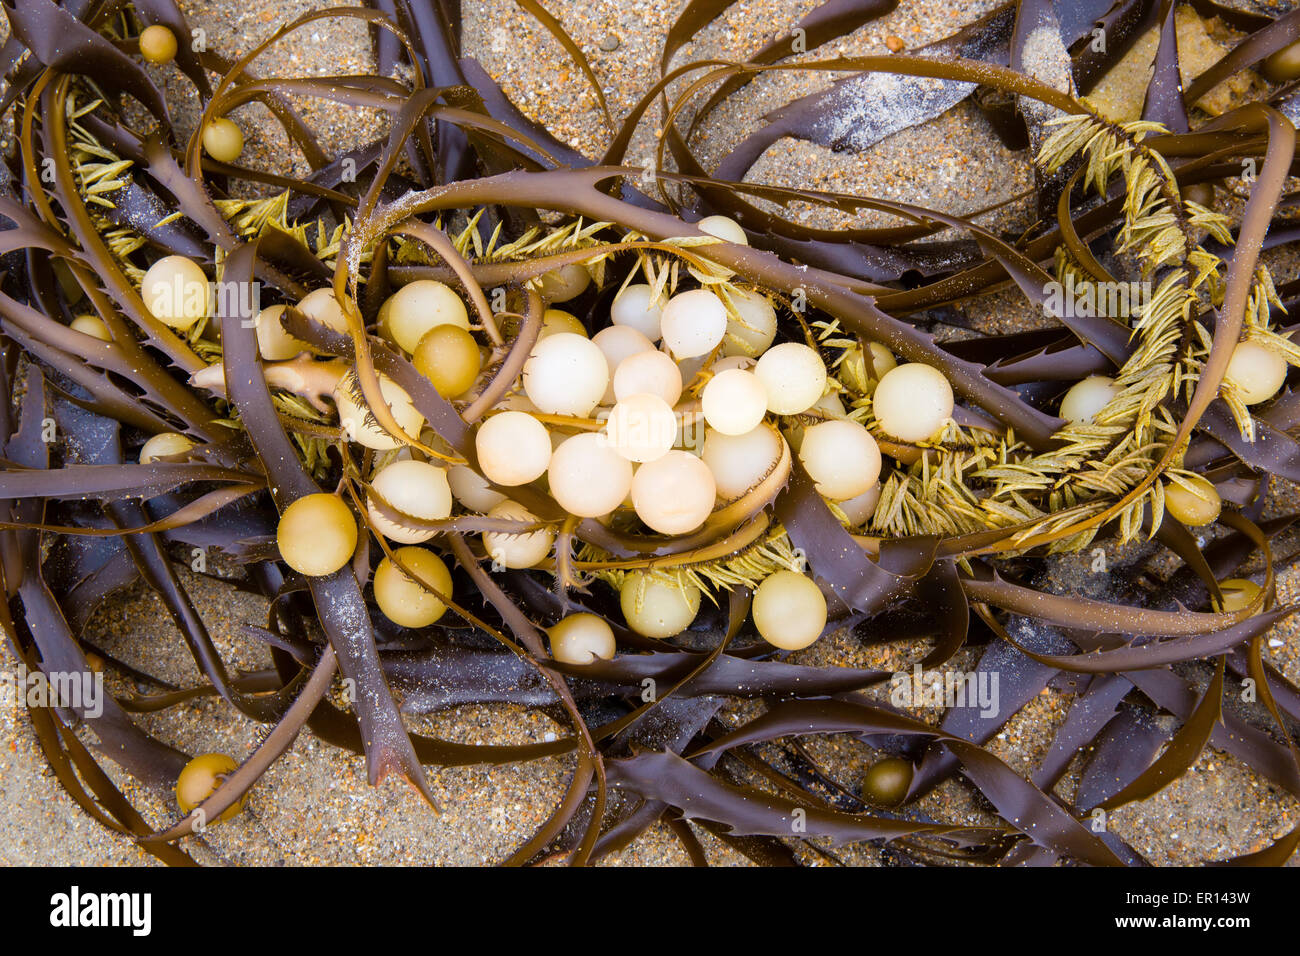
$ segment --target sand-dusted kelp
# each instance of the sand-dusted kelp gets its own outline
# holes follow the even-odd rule
[[[946,40],[899,55],[798,58],[893,10],[893,2],[827,0],[744,61],[677,62],[680,49],[733,4],[693,0],[667,35],[657,82],[620,124],[611,114],[591,64],[544,3],[520,3],[575,61],[611,134],[604,156],[587,159],[520,112],[478,63],[461,57],[455,6],[394,0],[309,13],[236,61],[189,47],[187,22],[171,0],[96,5],[6,2],[13,38],[2,51],[18,142],[0,192],[0,371],[12,399],[0,405],[0,565],[7,601],[1,621],[17,661],[48,673],[110,669],[139,687],[102,709],[28,707],[37,738],[59,782],[88,813],[170,864],[190,862],[183,838],[239,807],[302,730],[365,756],[371,783],[397,773],[430,801],[437,767],[572,758],[567,793],[507,863],[594,862],[662,819],[694,862],[704,862],[697,826],[765,865],[849,841],[880,841],[900,863],[1145,865],[1140,853],[1096,821],[1169,786],[1213,746],[1300,795],[1300,690],[1265,656],[1265,639],[1296,610],[1277,603],[1276,576],[1299,552],[1271,491],[1300,475],[1300,404],[1288,387],[1297,281],[1268,268],[1295,238],[1290,51],[1300,23],[1193,3],[1242,35],[1236,48],[1182,89],[1175,4],[1137,0],[1056,7],[1032,0],[1003,5]],[[1031,151],[1038,222],[1020,236],[912,202],[747,181],[763,152],[788,136],[855,153],[970,98],[1009,148]],[[930,672],[973,650],[971,680],[1000,677],[999,704],[949,706],[936,726],[882,694],[899,674],[803,660],[798,652],[837,630],[864,645],[892,644]],[[179,687],[106,656],[85,631],[96,606],[135,581],[156,592],[205,681]],[[266,597],[269,611],[246,632],[266,645],[270,667],[238,674],[223,660],[176,569],[194,549],[221,556],[234,586]],[[371,31],[377,74],[299,78],[260,76],[258,55],[324,17],[353,19]],[[268,727],[252,753],[193,760],[131,719],[210,696]],[[494,701],[545,710],[565,729],[543,744],[474,745],[414,732],[409,715]],[[796,71],[836,82],[767,116],[709,170],[696,153],[701,126],[750,81]],[[1068,686],[1074,699],[1041,763],[1023,776],[985,745],[1047,686]],[[266,106],[310,171],[301,177],[247,166],[228,113],[252,101]],[[1087,94],[1148,29],[1160,35],[1141,115],[1115,118]],[[1012,291],[1051,322],[1037,330],[942,339],[933,331],[969,303]],[[197,128],[185,136],[141,58],[141,31],[156,25],[178,38],[174,64],[202,105]],[[331,156],[293,104],[297,97],[384,114],[385,135]],[[146,821],[96,762],[106,758],[149,787],[184,785],[176,819]],[[954,778],[983,798],[993,824],[960,826],[922,811],[924,794]],[[841,780],[807,742],[833,735],[880,759],[863,784]],[[1259,67],[1272,92],[1211,114],[1197,104],[1222,81]],[[1064,557],[1094,550],[1110,559],[1106,588],[1086,595],[1054,574]],[[886,226],[808,227],[788,213],[795,204],[892,217]],[[626,165],[636,125],[663,110],[652,166]],[[1247,856],[1218,863],[1279,864],[1300,844],[1300,829]],[[1216,200],[1227,178],[1247,171],[1240,216]]]

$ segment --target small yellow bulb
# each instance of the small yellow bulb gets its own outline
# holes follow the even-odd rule
[[[324,493],[315,493],[298,498],[284,510],[277,527],[277,541],[282,558],[291,568],[306,576],[324,576],[334,573],[346,565],[356,550],[358,539],[357,525],[352,513],[339,497]]]
[[[754,623],[760,635],[769,643],[786,650],[797,650],[808,647],[820,637],[827,620],[827,606],[825,598],[820,589],[809,577],[793,571],[782,570],[773,573],[763,580],[754,594],[752,612]]]
[[[1221,510],[1222,501],[1213,484],[1199,475],[1180,477],[1187,487],[1172,480],[1165,483],[1165,508],[1175,519],[1190,527],[1198,527],[1209,524],[1217,518]]]
[[[1235,386],[1242,401],[1247,405],[1254,405],[1269,400],[1281,390],[1288,372],[1288,364],[1281,355],[1254,342],[1246,341],[1238,344],[1234,350],[1223,378]]]
[[[156,24],[147,27],[142,31],[138,38],[141,55],[148,62],[155,65],[162,65],[171,61],[176,55],[178,48],[177,40],[174,33],[165,26]]]
[[[155,435],[148,439],[142,447],[139,456],[139,464],[148,464],[161,458],[176,456],[183,454],[194,447],[194,442],[183,434],[172,432],[164,432]]]
[[[652,572],[635,571],[628,574],[620,588],[620,605],[626,622],[632,630],[644,636],[659,639],[671,638],[681,633],[692,623],[698,612],[702,595],[699,588],[687,582],[680,582]]]
[[[390,620],[403,627],[418,628],[429,626],[442,617],[447,608],[443,600],[428,589],[432,588],[439,595],[450,597],[452,593],[451,575],[444,562],[434,553],[424,548],[408,546],[393,551],[394,558],[385,557],[375,571],[373,585],[376,602],[384,615]],[[406,567],[414,578],[408,575],[397,562]]]
[[[506,568],[519,569],[533,567],[548,556],[555,539],[555,532],[548,527],[530,532],[484,532],[483,537],[484,548],[491,562]],[[536,522],[536,516],[514,501],[507,500],[489,510],[488,516],[518,522]]]
[[[163,258],[150,267],[142,279],[141,294],[145,305],[154,317],[165,324],[180,331],[186,331],[208,314],[209,287],[206,275],[198,264],[184,256],[172,255]]]
[[[212,121],[204,130],[202,139],[204,149],[213,159],[223,163],[232,163],[237,160],[243,148],[244,140],[242,132],[238,126],[228,118],[221,117]]]
[[[464,393],[472,387],[480,371],[482,358],[478,344],[469,332],[455,325],[443,324],[430,329],[419,341],[413,353],[413,362],[417,370],[434,385],[435,389],[445,398],[452,399]]]
[[[613,658],[616,650],[615,638],[609,624],[598,616],[583,612],[569,615],[548,630],[552,657],[558,662],[579,665],[591,664],[596,659],[608,660]]]
[[[872,765],[864,774],[862,786],[862,793],[867,802],[876,806],[887,808],[896,807],[902,803],[910,789],[914,773],[913,766],[910,761],[897,757],[888,757]]]
[[[76,331],[104,341],[111,341],[111,335],[106,325],[99,317],[91,315],[82,315],[74,318],[70,324],[70,328]]]
[[[1275,83],[1285,83],[1300,77],[1300,42],[1295,42],[1275,52],[1265,59],[1263,66],[1263,72],[1267,79]]]
[[[175,788],[176,799],[181,811],[187,815],[212,795],[225,780],[227,776],[238,768],[237,762],[228,755],[217,753],[206,753],[195,757],[186,764],[178,776]],[[224,811],[213,823],[230,820],[240,812],[243,806],[243,797]]]
[[[1259,585],[1247,579],[1232,578],[1221,581],[1219,586],[1223,599],[1221,603],[1216,602],[1217,610],[1226,613],[1232,613],[1245,609],[1256,600],[1262,589]]]
[[[389,309],[385,317],[387,330],[393,341],[406,352],[413,353],[420,341],[431,329],[444,325],[452,325],[468,331],[470,327],[467,310],[463,301],[449,286],[434,280],[416,280],[402,287],[388,301]]]

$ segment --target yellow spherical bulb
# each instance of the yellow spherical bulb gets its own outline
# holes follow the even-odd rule
[[[626,623],[633,631],[644,636],[659,639],[674,637],[686,629],[697,616],[701,600],[701,590],[692,584],[651,572],[636,571],[627,574],[620,588],[620,604]]]
[[[769,643],[786,650],[798,650],[809,646],[819,638],[826,625],[828,605],[820,589],[808,576],[788,570],[781,570],[770,575],[761,582],[754,595],[752,606],[752,616],[759,634]]]
[[[1062,400],[1060,408],[1060,417],[1074,423],[1084,424],[1093,422],[1096,415],[1118,395],[1121,390],[1113,378],[1101,375],[1094,375],[1081,380],[1069,389]]]
[[[675,405],[680,398],[683,386],[681,373],[677,365],[666,353],[656,350],[638,352],[627,357],[619,363],[614,373],[612,386],[615,400],[620,401],[636,394],[647,393],[657,395],[670,407]]]
[[[285,305],[274,305],[260,311],[255,321],[257,342],[261,356],[268,361],[285,361],[304,351],[310,351],[310,346],[306,343],[290,334],[282,325],[282,317],[286,309]]]
[[[610,318],[614,325],[631,327],[645,336],[652,342],[657,342],[661,337],[660,323],[662,312],[662,301],[654,298],[654,291],[649,285],[642,283],[627,285],[616,297],[610,307]]]
[[[415,351],[420,341],[430,330],[443,325],[452,325],[468,332],[470,325],[465,304],[455,291],[443,283],[432,280],[416,280],[402,287],[388,300],[390,304],[386,317],[386,327],[391,338],[400,348],[409,353]]]
[[[566,302],[578,297],[590,285],[591,276],[581,264],[570,264],[543,275],[540,280],[540,295],[549,303]]]
[[[863,778],[862,790],[865,800],[872,805],[887,808],[894,808],[901,804],[906,797],[911,785],[914,774],[914,768],[910,761],[897,757],[890,757],[881,760],[871,766],[866,772]]]
[[[773,428],[762,425],[743,435],[733,436],[710,430],[706,432],[701,458],[714,477],[718,496],[726,501],[737,499],[768,475],[781,457],[784,440]]]
[[[630,462],[652,462],[664,456],[673,447],[678,431],[678,421],[670,406],[659,396],[648,393],[639,393],[620,400],[610,412],[603,437],[609,448]]]
[[[493,564],[512,569],[531,568],[549,556],[555,537],[555,532],[547,527],[533,532],[484,532],[483,542],[486,553]],[[487,516],[518,522],[535,522],[537,517],[516,502],[507,500],[491,509]]]
[[[323,288],[311,291],[295,307],[309,319],[343,335],[348,333],[347,318],[341,305],[330,288]]]
[[[212,121],[204,130],[202,138],[203,148],[213,159],[223,163],[232,163],[236,161],[243,149],[244,141],[242,130],[229,118],[221,117]]]
[[[213,794],[229,775],[238,768],[237,762],[230,756],[218,753],[206,753],[191,759],[182,769],[177,779],[175,790],[177,802],[182,812],[188,815]],[[214,821],[206,821],[212,823],[230,820],[241,811],[244,802],[242,796]]]
[[[846,420],[832,420],[819,423],[806,429],[799,453],[800,459],[820,494],[835,501],[848,500],[865,493],[874,486],[881,472],[882,460],[878,445],[872,435],[860,424]]]
[[[730,243],[744,245],[748,245],[747,235],[739,223],[729,217],[721,215],[712,215],[702,219],[695,225],[700,231]]]
[[[548,630],[552,658],[558,662],[579,665],[591,664],[596,659],[608,660],[613,658],[616,651],[616,644],[612,629],[606,621],[593,614],[582,612],[567,616]]]
[[[99,317],[90,315],[82,315],[74,318],[69,326],[73,330],[107,342],[112,340],[111,334],[105,324]]]
[[[563,440],[554,451],[547,472],[550,490],[557,503],[569,513],[579,517],[599,517],[614,511],[626,498],[632,485],[633,469],[631,462],[610,447],[603,436],[595,433],[583,433]]]
[[[1275,52],[1265,59],[1262,69],[1268,80],[1275,83],[1285,83],[1300,77],[1300,41],[1288,45]]]
[[[465,465],[455,465],[450,468],[447,476],[451,491],[456,501],[469,510],[485,513],[506,500],[506,496],[493,490],[487,480],[477,472]]]
[[[1221,512],[1222,501],[1213,484],[1199,475],[1179,477],[1187,486],[1171,479],[1165,483],[1164,507],[1177,520],[1190,527],[1199,527],[1213,522]]]
[[[326,576],[339,570],[349,562],[357,548],[358,534],[355,518],[344,502],[332,494],[316,493],[301,497],[289,505],[282,514],[277,529],[277,541],[281,556],[291,568],[306,576]]]
[[[816,350],[799,343],[784,343],[767,350],[758,361],[753,372],[763,384],[768,398],[768,409],[777,415],[790,415],[804,412],[820,399],[826,389],[827,375],[825,366]]]
[[[544,474],[552,456],[552,444],[546,427],[534,417],[524,412],[508,411],[491,416],[479,426],[475,437],[476,451],[480,468],[487,479],[497,485],[509,487],[527,484]]]
[[[587,329],[579,319],[573,314],[563,310],[551,308],[546,308],[543,315],[543,324],[539,334],[539,338],[558,333],[576,334],[585,338],[588,337]]]
[[[141,55],[148,62],[155,65],[160,65],[168,63],[175,57],[178,47],[176,36],[170,29],[162,25],[156,24],[147,27],[141,32],[138,39]]]
[[[726,356],[756,357],[766,351],[774,341],[777,330],[777,319],[775,310],[769,298],[758,291],[741,290],[731,293],[731,304],[737,314],[728,316],[723,351]]]
[[[1220,612],[1231,613],[1242,610],[1250,606],[1258,597],[1262,589],[1259,585],[1247,579],[1232,578],[1220,582],[1219,586],[1223,599],[1221,603],[1216,602],[1216,607]]]
[[[181,455],[193,448],[195,443],[189,437],[173,432],[164,432],[155,435],[148,439],[142,447],[139,456],[139,464],[149,464],[157,459]]]
[[[414,351],[413,362],[418,372],[433,383],[436,390],[445,398],[451,399],[463,394],[473,386],[481,369],[481,355],[478,344],[469,332],[457,326],[446,324],[434,327],[421,338]]]
[[[429,626],[442,617],[447,608],[439,595],[450,598],[452,594],[452,581],[450,573],[444,562],[434,553],[426,549],[408,546],[393,551],[393,558],[385,557],[375,571],[373,585],[376,602],[386,618],[403,627],[418,628]]]
[[[709,516],[716,500],[716,485],[711,471],[703,461],[686,451],[672,450],[659,458],[641,465],[634,475],[631,490],[632,502],[637,515],[648,527],[662,534],[672,535],[685,534],[698,529]]]
[[[146,307],[155,318],[167,325],[181,331],[186,331],[208,314],[209,285],[206,275],[198,264],[184,256],[172,255],[163,258],[151,266],[142,279],[141,295]]]

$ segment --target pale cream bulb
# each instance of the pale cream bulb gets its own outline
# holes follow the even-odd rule
[[[660,323],[663,309],[662,303],[654,298],[652,287],[643,283],[627,285],[616,297],[610,306],[610,317],[614,325],[630,327],[639,332],[652,342],[658,342],[661,337]]]
[[[161,458],[184,454],[194,447],[195,442],[186,436],[175,432],[164,432],[153,435],[145,442],[140,451],[139,458],[139,464],[148,464]]]
[[[654,573],[635,571],[627,574],[620,588],[620,604],[626,623],[633,631],[644,636],[659,639],[674,637],[688,628],[698,613],[702,593],[696,586]]]
[[[259,351],[263,359],[270,361],[282,361],[290,359],[302,352],[310,350],[310,345],[291,335],[284,327],[281,320],[286,309],[285,305],[274,305],[260,311],[255,320],[256,334]]]
[[[778,415],[789,415],[802,413],[812,406],[824,393],[828,374],[819,354],[807,345],[791,342],[778,345],[765,352],[755,366],[754,373],[762,383],[766,391],[769,410]]]
[[[827,606],[825,598],[818,586],[808,576],[787,570],[779,570],[764,579],[755,592],[752,605],[752,617],[759,634],[770,644],[785,650],[798,650],[808,647],[819,638],[827,623]]]
[[[337,496],[324,493],[314,493],[296,499],[282,513],[277,528],[277,544],[281,556],[290,567],[302,574],[310,576],[325,576],[336,572],[350,561],[357,547],[358,535],[356,521],[350,509]]]
[[[655,460],[642,465],[634,475],[631,491],[633,505],[637,515],[648,527],[662,534],[677,535],[692,532],[701,526],[712,511],[716,498],[716,485],[711,471],[701,459],[685,451],[672,450]]]
[[[845,514],[851,526],[858,527],[864,526],[873,516],[881,494],[882,488],[881,482],[876,481],[868,490],[857,496],[847,500],[838,501],[836,505]]]
[[[1121,391],[1114,379],[1107,376],[1093,375],[1082,380],[1071,387],[1062,399],[1059,412],[1060,417],[1076,424],[1089,424],[1093,422],[1096,415],[1110,403]]]
[[[105,341],[111,341],[111,334],[105,324],[98,316],[88,315],[81,315],[74,318],[68,326],[75,331]]]
[[[752,357],[759,356],[770,347],[777,333],[777,316],[771,300],[760,292],[748,290],[731,292],[731,303],[738,317],[728,316],[723,353],[729,356],[738,355]]]
[[[421,339],[432,329],[441,325],[452,325],[469,332],[470,326],[467,310],[463,300],[449,286],[434,280],[421,279],[413,281],[402,287],[390,298],[386,324],[391,339],[407,353],[413,353]]]
[[[374,422],[368,421],[374,415],[355,401],[353,392],[360,392],[353,372],[348,372],[333,391],[344,438],[375,450],[391,450],[399,447],[405,443]],[[378,376],[381,395],[395,422],[407,437],[417,437],[425,420],[408,393],[381,372]]]
[[[630,461],[610,447],[602,435],[594,433],[584,433],[565,439],[554,451],[547,474],[550,491],[558,504],[571,514],[580,517],[600,517],[613,511],[627,498],[633,479],[633,467]]]
[[[851,499],[868,491],[876,482],[880,474],[882,462],[878,444],[869,432],[858,423],[846,420],[832,420],[819,423],[806,429],[799,453],[800,459],[820,494],[835,501]]]
[[[930,439],[953,416],[954,398],[951,386],[942,372],[930,366],[918,363],[908,363],[894,368],[882,377],[873,395],[873,409],[880,426],[888,434],[907,443]]]
[[[683,382],[679,368],[667,354],[653,349],[632,354],[619,363],[613,375],[613,387],[615,399],[621,400],[635,394],[647,393],[656,395],[661,398],[670,406],[674,406],[680,398],[683,388]]]
[[[297,310],[304,314],[307,318],[341,334],[348,334],[348,326],[346,316],[342,307],[335,296],[331,288],[321,288],[308,293],[296,306]]]
[[[381,468],[373,477],[370,488],[392,508],[410,516],[424,520],[437,520],[449,517],[452,507],[452,494],[446,470],[427,462],[408,459],[395,461]],[[433,538],[435,531],[411,527],[390,519],[377,510],[373,502],[367,501],[367,513],[375,530],[389,540],[402,544],[416,544]]]
[[[1198,527],[1210,524],[1219,516],[1222,506],[1222,500],[1213,484],[1200,475],[1186,476],[1180,476],[1186,486],[1171,479],[1166,482],[1164,492],[1164,508],[1177,520],[1190,527]]]
[[[608,623],[594,614],[580,612],[568,615],[548,630],[551,655],[556,662],[577,665],[590,664],[597,659],[608,660],[615,656],[616,644],[613,632]]]
[[[539,339],[559,333],[567,333],[579,335],[584,338],[588,337],[586,328],[576,316],[567,311],[553,308],[548,308],[544,310],[542,327],[539,332]]]
[[[695,225],[700,231],[730,243],[744,245],[748,245],[747,235],[738,222],[731,218],[723,215],[711,215],[700,220]]]
[[[615,453],[630,462],[651,462],[663,457],[673,446],[678,430],[677,419],[671,407],[659,396],[648,393],[637,393],[619,401],[610,412],[602,440]]]
[[[483,476],[466,465],[454,465],[448,470],[447,477],[452,496],[464,507],[472,511],[484,513],[506,500],[506,496],[492,489],[489,483]]]
[[[772,428],[761,425],[742,435],[728,435],[712,430],[706,432],[701,458],[714,477],[717,495],[726,502],[739,498],[767,476],[781,456],[784,439]]]
[[[490,416],[479,426],[475,439],[478,462],[484,476],[494,484],[507,487],[522,485],[535,480],[545,473],[551,459],[552,447],[547,429],[539,420],[524,412],[508,411]]]
[[[163,258],[150,267],[142,279],[141,295],[146,307],[155,318],[174,329],[185,332],[208,314],[209,290],[207,277],[198,264],[184,256],[172,255]]]
[[[523,382],[528,399],[543,413],[578,417],[587,417],[601,400],[609,384],[610,372],[604,353],[593,341],[572,333],[556,333],[538,341],[524,367]]]
[[[661,319],[662,340],[677,360],[707,355],[722,342],[727,326],[727,311],[721,299],[711,291],[698,289],[674,295],[664,307]]]
[[[1236,345],[1223,378],[1235,386],[1243,402],[1248,406],[1261,403],[1274,397],[1282,388],[1288,372],[1288,363],[1281,355],[1254,342],[1246,341]]]
[[[533,532],[510,533],[504,532],[484,532],[483,537],[484,548],[490,560],[506,568],[519,569],[532,567],[545,559],[550,553],[555,537],[555,532],[547,527]],[[536,517],[519,503],[508,500],[491,509],[488,513],[490,517],[522,522],[536,522]]]
[[[738,369],[729,369],[716,374],[706,385],[702,395],[702,410],[707,424],[716,431],[728,435],[742,435],[751,431],[761,423],[767,411],[768,398],[765,386],[756,374],[750,371]]]
[[[602,397],[602,404],[612,404],[616,398],[612,383],[617,368],[628,358],[638,353],[655,351],[655,346],[648,338],[635,329],[628,326],[609,326],[596,333],[591,340],[600,350],[605,357],[608,367],[609,383]]]
[[[866,357],[872,377],[878,380],[898,365],[897,361],[891,352],[883,344],[876,342],[869,342]]]
[[[587,288],[591,281],[591,276],[581,264],[568,264],[541,276],[539,293],[549,303],[559,303],[566,302],[578,297]]]

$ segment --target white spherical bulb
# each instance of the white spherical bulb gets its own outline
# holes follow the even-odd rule
[[[447,477],[451,492],[456,500],[468,510],[485,513],[506,500],[506,496],[492,489],[486,479],[477,472],[465,465],[455,465],[448,470]]]
[[[756,364],[756,360],[752,357],[740,355],[732,355],[721,358],[710,366],[710,370],[715,375],[730,369],[752,370]]]
[[[139,455],[139,464],[149,464],[159,459],[183,454],[193,448],[195,443],[187,436],[174,432],[163,432],[154,435],[147,440],[141,448]]]
[[[206,275],[198,264],[184,256],[172,255],[163,258],[150,267],[142,279],[141,295],[146,307],[154,317],[170,327],[183,331],[188,330],[208,313],[208,284]]]
[[[466,306],[459,296],[448,286],[438,281],[424,279],[411,282],[399,289],[390,299],[387,327],[392,340],[407,353],[413,353],[421,338],[436,326],[450,324],[468,331],[470,327]]]
[[[536,343],[523,371],[523,385],[528,398],[542,413],[581,417],[588,416],[602,398],[609,384],[610,372],[604,353],[590,340],[572,333],[557,333],[540,340]]]
[[[685,630],[697,615],[701,599],[701,591],[693,585],[645,572],[630,572],[620,588],[620,605],[626,622],[633,631],[644,636],[661,639],[673,637]]]
[[[548,630],[551,655],[556,662],[580,665],[590,664],[597,658],[605,660],[612,659],[617,648],[613,632],[608,623],[594,614],[581,612],[567,616]]]
[[[789,570],[782,570],[769,575],[759,586],[754,595],[752,606],[752,616],[759,634],[769,643],[786,650],[798,650],[809,646],[819,638],[826,625],[827,609],[825,598],[815,582],[806,576]]]
[[[721,215],[714,215],[703,218],[695,225],[700,231],[730,243],[748,245],[746,233],[739,223],[729,217]]]
[[[1119,394],[1120,390],[1113,379],[1107,376],[1096,375],[1087,377],[1070,388],[1062,399],[1060,407],[1060,417],[1079,424],[1091,423],[1096,415]]]
[[[663,457],[674,444],[678,430],[677,419],[671,408],[661,397],[648,393],[639,393],[620,400],[611,411],[601,440],[614,452],[630,462],[651,462]]]
[[[334,389],[334,398],[338,411],[342,432],[346,439],[376,450],[391,450],[405,444],[377,424],[366,420],[374,414],[356,402],[353,395],[361,392],[352,372],[347,374]],[[379,378],[380,392],[396,423],[406,435],[413,438],[418,436],[424,420],[408,393],[381,372]]]
[[[295,307],[309,319],[337,332],[344,334],[348,332],[347,319],[342,307],[334,295],[333,290],[327,287],[309,292]]]
[[[881,428],[888,434],[903,441],[914,442],[930,438],[953,416],[954,398],[951,386],[940,370],[920,363],[909,363],[894,368],[882,377],[873,395],[873,409]]]
[[[649,285],[641,283],[628,285],[615,298],[610,307],[610,317],[614,325],[630,327],[641,333],[653,342],[657,342],[661,336],[660,324],[663,308],[661,303],[653,298],[653,290]]]
[[[834,420],[819,423],[806,429],[799,454],[800,459],[820,494],[835,501],[853,498],[864,493],[875,484],[880,474],[882,462],[878,445],[867,429],[857,423],[846,420]]]
[[[493,415],[480,425],[475,438],[476,452],[483,475],[494,484],[509,487],[525,484],[539,478],[548,468],[552,452],[550,437],[545,426],[534,417],[524,412],[509,411]]]
[[[555,535],[548,527],[537,531],[516,533],[500,532],[484,532],[483,537],[484,548],[490,559],[510,569],[520,569],[532,567],[549,556]],[[533,522],[537,518],[524,507],[508,499],[490,510],[487,516],[522,522]]]
[[[1252,405],[1267,401],[1279,392],[1283,385],[1288,371],[1288,364],[1282,356],[1256,343],[1247,341],[1239,343],[1234,350],[1224,377],[1234,384],[1245,405]]]
[[[442,468],[427,462],[412,460],[398,460],[386,466],[376,473],[371,483],[372,490],[392,508],[411,516],[425,520],[436,520],[449,517],[452,506],[452,495],[446,471]],[[384,516],[369,500],[367,510],[375,530],[389,540],[404,544],[417,544],[434,536],[435,531],[410,527]]]
[[[723,302],[713,292],[700,289],[681,293],[671,298],[664,308],[661,319],[662,339],[676,359],[682,359],[706,355],[719,345],[725,335],[727,324],[727,313]]]
[[[707,424],[715,430],[727,435],[743,435],[753,430],[765,417],[768,402],[766,390],[761,380],[751,371],[730,368],[715,375],[706,385],[702,395],[702,410]]]
[[[798,414],[807,410],[823,396],[827,379],[826,368],[817,352],[808,346],[798,343],[784,343],[767,350],[757,362],[754,371],[766,389],[769,410],[778,415]]]
[[[774,308],[767,296],[755,291],[732,292],[731,299],[732,305],[739,318],[729,316],[726,331],[726,337],[723,350],[726,355],[758,356],[767,350],[775,339],[777,328],[777,316]]]
[[[872,517],[879,500],[882,488],[881,482],[877,481],[868,490],[857,496],[850,499],[837,502],[837,506],[845,515],[852,526],[862,526]]]
[[[612,382],[617,368],[628,358],[638,353],[655,351],[655,346],[648,338],[635,329],[628,326],[609,326],[596,333],[591,340],[602,352],[607,362],[610,383],[602,396],[602,403],[607,404],[614,403],[616,396]]]
[[[728,435],[712,430],[707,431],[703,446],[702,459],[714,477],[717,495],[727,502],[739,498],[766,477],[780,457],[784,440],[775,430],[766,426],[760,426],[743,435]]]
[[[613,511],[627,498],[633,479],[632,463],[612,449],[600,434],[584,433],[566,439],[556,449],[551,459],[547,474],[551,494],[559,505],[571,514],[580,517],[600,517]]]
[[[290,359],[301,352],[310,350],[309,345],[286,331],[281,321],[286,305],[274,305],[260,311],[255,320],[257,341],[261,358],[271,361],[281,361]]]
[[[666,354],[657,350],[636,352],[626,358],[616,368],[613,378],[614,399],[621,400],[635,394],[648,393],[657,395],[670,406],[675,405],[681,396],[683,381],[677,364]]]
[[[716,497],[716,486],[712,473],[702,460],[687,452],[674,450],[656,460],[642,465],[634,475],[631,491],[633,506],[639,518],[651,529],[666,535],[686,534],[697,529],[711,513]]]

